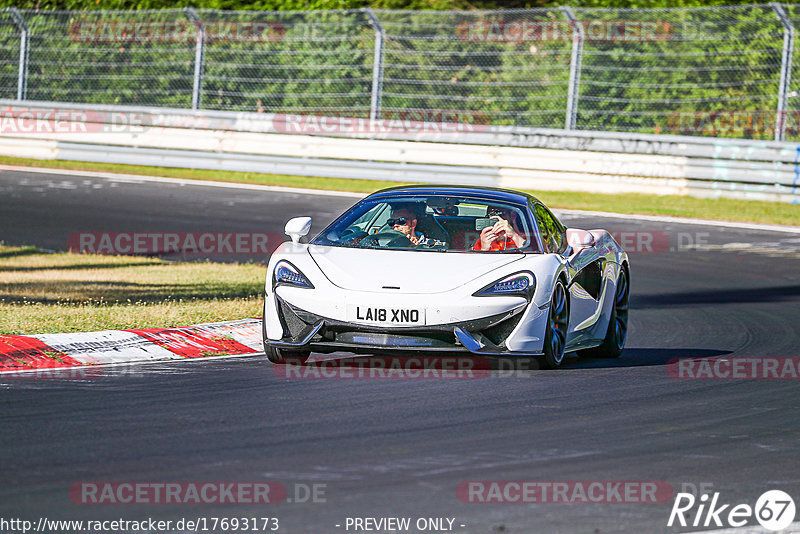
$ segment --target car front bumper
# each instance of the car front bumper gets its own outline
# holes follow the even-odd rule
[[[284,335],[277,340],[264,336],[264,342],[272,347],[293,350],[305,350],[324,353],[339,351],[359,353],[422,351],[433,352],[459,352],[487,356],[515,355],[520,356],[541,356],[541,350],[510,350],[506,342],[529,311],[530,305],[518,305],[512,309],[481,318],[440,324],[406,327],[388,327],[354,323],[320,315],[291,304],[277,295],[273,295],[276,315]]]

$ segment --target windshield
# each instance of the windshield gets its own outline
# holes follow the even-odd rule
[[[315,238],[311,244],[342,247],[386,249],[409,249],[427,251],[451,251],[480,253],[515,252],[540,252],[534,229],[525,206],[505,202],[466,196],[399,196],[394,198],[365,199],[348,210]]]

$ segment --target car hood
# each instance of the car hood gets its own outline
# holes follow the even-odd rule
[[[489,272],[524,258],[524,254],[508,253],[487,253],[381,250],[310,245],[308,251],[321,270],[334,285],[348,290],[382,292],[424,293],[428,294],[448,291],[463,285]]]

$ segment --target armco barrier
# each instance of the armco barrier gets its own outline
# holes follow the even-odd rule
[[[659,135],[515,128],[499,126],[478,126],[443,123],[380,122],[349,128],[355,119],[314,117],[313,122],[286,115],[111,106],[86,106],[37,102],[1,101],[0,154],[41,159],[56,159],[304,175],[422,182],[483,184],[524,189],[683,194],[706,197],[729,197],[790,202],[800,202],[800,146],[787,143]],[[30,126],[36,121],[61,120],[61,128]],[[79,122],[75,128],[64,127],[64,120]]]

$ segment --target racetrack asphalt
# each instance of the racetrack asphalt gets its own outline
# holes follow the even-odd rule
[[[497,373],[478,379],[288,379],[263,357],[111,367],[84,379],[1,379],[0,474],[0,518],[100,519],[278,517],[282,533],[344,533],[346,517],[454,517],[453,533],[550,533],[665,532],[673,501],[642,504],[463,503],[455,491],[465,481],[652,481],[669,483],[676,492],[695,485],[720,493],[719,502],[752,504],[766,490],[781,489],[800,501],[800,389],[798,380],[688,380],[671,377],[666,363],[676,357],[798,358],[800,347],[800,236],[763,231],[570,215],[561,219],[570,227],[608,229],[631,239],[632,293],[630,335],[623,357],[613,361],[571,358],[563,370]],[[64,251],[69,234],[86,231],[125,232],[281,231],[290,216],[312,215],[316,231],[355,200],[350,198],[11,172],[0,172],[0,240],[10,245],[28,244]],[[150,482],[277,481],[287,487],[291,501],[270,505],[90,505],[74,503],[67,492],[80,481]],[[319,502],[303,501],[304,487],[322,483]]]

